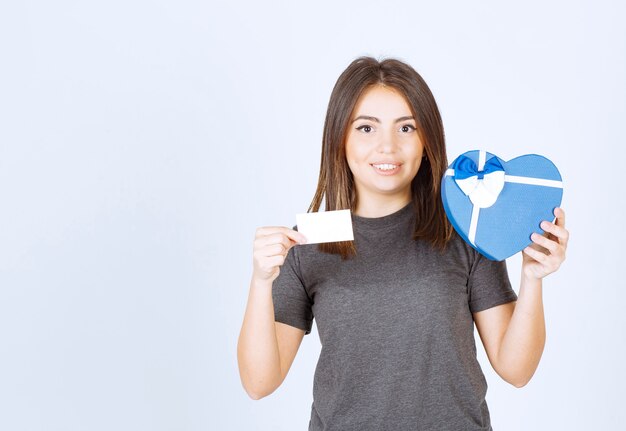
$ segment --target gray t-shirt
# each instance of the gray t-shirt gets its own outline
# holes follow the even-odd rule
[[[291,249],[273,285],[274,320],[305,330],[309,335],[314,316],[322,347],[314,377],[312,409],[309,430],[395,430],[491,430],[489,411],[485,399],[487,383],[477,360],[472,313],[518,299],[508,279],[505,262],[492,262],[467,245],[456,233],[442,254],[424,241],[411,239],[415,221],[414,205],[410,203],[396,212],[379,218],[365,218],[352,214],[356,256],[343,262],[339,255],[319,252],[317,244],[297,245]]]

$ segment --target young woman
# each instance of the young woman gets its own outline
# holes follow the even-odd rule
[[[555,208],[556,224],[546,220],[540,225],[549,235],[532,234],[533,246],[524,249],[519,298],[510,285],[505,262],[489,261],[460,239],[447,220],[440,197],[440,181],[447,167],[443,128],[436,102],[422,77],[408,65],[393,58],[380,61],[364,56],[353,61],[339,78],[332,93],[324,128],[319,186],[308,211],[318,211],[324,198],[326,210],[351,209],[355,241],[307,245],[303,234],[287,227],[260,227],[254,240],[253,271],[248,301],[238,344],[238,363],[243,386],[253,400],[269,395],[283,382],[305,334],[309,334],[315,316],[322,347],[314,378],[310,430],[492,430],[485,397],[487,384],[476,357],[474,322],[494,370],[506,381],[519,388],[530,380],[538,365],[546,339],[542,299],[542,278],[559,268],[564,259],[568,237],[563,210]]]

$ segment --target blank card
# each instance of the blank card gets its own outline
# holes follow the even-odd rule
[[[354,240],[351,215],[350,210],[325,211],[321,212],[296,214],[296,218],[297,230],[307,238],[307,244]]]

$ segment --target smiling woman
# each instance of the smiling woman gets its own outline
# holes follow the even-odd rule
[[[366,217],[382,217],[385,212],[398,210],[411,201],[411,184],[417,173],[421,163],[424,147],[423,143],[417,132],[416,121],[406,100],[399,92],[383,85],[375,85],[367,90],[359,99],[355,108],[356,116],[347,133],[345,148],[347,163],[354,177],[356,202],[355,214]]]
[[[310,333],[315,318],[322,348],[315,374],[309,430],[458,430],[492,430],[486,399],[487,384],[477,359],[474,332],[476,326],[492,366],[503,379],[517,387],[525,385],[536,369],[544,347],[545,333],[541,295],[541,278],[557,269],[564,258],[567,237],[562,210],[556,210],[560,223],[546,222],[544,229],[555,236],[532,239],[545,251],[525,250],[519,300],[509,281],[505,262],[489,261],[461,239],[448,223],[440,197],[440,180],[447,167],[443,128],[436,102],[423,79],[408,64],[392,59],[381,61],[366,57],[355,59],[340,76],[330,98],[323,135],[321,164],[317,190],[308,211],[318,211],[324,198],[326,210],[350,209],[355,241],[305,245],[307,239],[293,228],[275,226],[258,228],[254,243],[253,276],[238,345],[239,371],[244,388],[254,400],[270,394],[284,381],[304,336]]]
[[[426,82],[410,65],[395,59],[387,59],[381,62],[369,57],[361,57],[352,62],[339,78],[331,94],[324,127],[320,172],[317,189],[308,211],[319,211],[323,199],[326,211],[350,208],[355,214],[372,217],[388,214],[410,202],[419,203],[415,208],[417,220],[413,235],[442,248],[451,237],[453,230],[447,220],[439,196],[440,180],[447,167],[447,159],[442,120],[435,100]],[[320,243],[320,251],[340,254],[344,259],[357,253],[353,242]],[[373,173],[388,174],[390,178],[371,177],[366,174]],[[373,166],[382,163],[388,164],[387,169]],[[399,157],[407,157],[402,160],[394,160]]]

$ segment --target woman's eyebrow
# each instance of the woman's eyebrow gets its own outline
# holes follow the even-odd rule
[[[360,119],[370,120],[375,122],[380,123],[380,120],[378,118],[371,116],[363,115],[361,115],[352,120],[352,123]],[[414,117],[412,116],[404,116],[395,120],[396,123],[402,121],[414,119]]]

